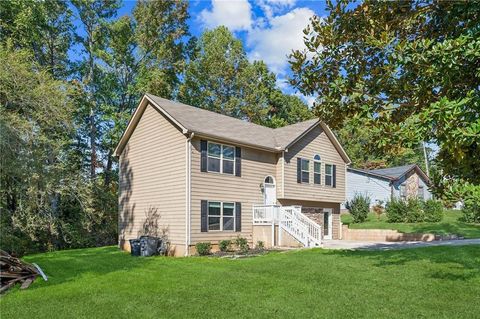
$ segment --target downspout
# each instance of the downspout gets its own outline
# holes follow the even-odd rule
[[[287,150],[282,151],[282,198],[285,198],[285,152],[288,152],[288,149],[285,149]]]
[[[194,136],[193,131],[188,138],[187,136],[186,143],[186,190],[185,188],[186,194],[186,200],[185,229],[186,233],[185,234],[185,256],[189,256],[189,248],[191,240],[191,181],[191,141]]]

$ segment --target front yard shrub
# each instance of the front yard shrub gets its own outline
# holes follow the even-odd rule
[[[352,217],[354,223],[361,223],[365,221],[368,217],[370,201],[370,197],[367,195],[356,193],[352,199],[346,203],[346,207],[349,211]]]
[[[377,220],[380,220],[381,215],[383,214],[385,209],[384,210],[383,201],[379,200],[372,208],[377,218]]]
[[[429,199],[423,203],[424,217],[424,221],[429,222],[438,222],[442,220],[443,218],[444,211],[442,203],[439,201],[431,199]]]
[[[408,207],[406,202],[400,199],[396,198],[391,198],[393,199],[388,202],[387,202],[385,210],[387,219],[388,222],[392,223],[405,222],[406,218],[406,216],[408,213]]]
[[[480,223],[480,202],[465,202],[462,211],[463,215],[462,217],[462,221],[469,223]]]
[[[462,210],[463,214],[462,221],[470,223],[480,223],[480,186],[474,185],[468,185],[468,187],[465,187],[466,189],[463,196],[464,206]]]
[[[211,254],[211,243],[209,242],[200,242],[195,245],[198,255],[203,256]]]
[[[220,251],[225,252],[229,251],[231,248],[231,240],[223,240],[219,242],[219,247]]]
[[[262,241],[257,241],[257,243],[256,248],[260,250],[264,250],[265,246],[264,247],[264,242]]]
[[[404,221],[408,223],[423,222],[424,220],[423,202],[419,199],[415,198],[409,198],[407,201],[407,214],[405,215],[405,219]]]
[[[237,237],[235,240],[235,243],[237,247],[240,251],[240,252],[244,253],[248,252],[249,248],[248,242],[246,238],[241,237]]]
[[[440,222],[443,218],[443,206],[441,202],[432,199],[425,201],[423,201],[417,198],[409,198],[407,201],[396,198],[394,198],[387,203],[385,211],[386,211],[387,221],[391,223],[403,223],[432,222]]]

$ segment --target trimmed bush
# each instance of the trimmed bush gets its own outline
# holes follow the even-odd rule
[[[443,219],[444,211],[442,203],[439,201],[431,199],[429,199],[423,203],[424,217],[424,221],[429,222],[439,222]]]
[[[469,223],[480,223],[480,203],[478,202],[465,202],[462,211],[463,215],[462,217],[462,221]]]
[[[231,240],[223,240],[219,242],[219,247],[220,251],[225,252],[229,251],[231,248]]]
[[[462,210],[463,214],[462,220],[469,223],[480,223],[480,185],[469,185],[465,187],[465,190],[463,196],[464,206]]]
[[[248,242],[246,238],[241,237],[237,237],[235,241],[235,243],[237,247],[240,251],[240,252],[244,253],[248,252],[249,248]]]
[[[405,216],[405,222],[410,223],[423,222],[425,217],[424,215],[423,206],[423,202],[420,200],[416,198],[409,198],[407,201],[407,213]]]
[[[356,193],[351,200],[346,202],[346,207],[349,211],[352,216],[353,223],[360,223],[364,222],[367,218],[370,210],[369,208],[370,204],[370,197],[362,194]]]
[[[391,223],[403,223],[432,222],[440,222],[443,218],[443,206],[440,201],[437,201],[432,199],[425,201],[415,198],[411,198],[406,201],[395,198],[387,203],[386,210],[387,221]]]
[[[209,242],[200,242],[195,245],[198,255],[203,256],[212,254],[211,253],[211,243]]]
[[[393,223],[401,222],[405,222],[407,214],[408,214],[408,207],[406,202],[401,200],[402,199],[393,198],[393,199],[388,202],[387,202],[385,210],[387,219],[388,222]]]

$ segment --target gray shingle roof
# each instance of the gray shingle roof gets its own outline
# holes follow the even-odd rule
[[[202,135],[224,139],[269,149],[282,149],[286,147],[295,140],[307,130],[320,120],[314,119],[280,128],[274,129],[255,124],[249,122],[177,102],[164,99],[147,93],[148,97],[162,108],[167,113],[189,131]]]
[[[400,166],[387,168],[368,170],[371,172],[376,174],[381,175],[395,179],[399,178],[408,172],[417,165],[413,164],[410,165]]]
[[[428,176],[423,172],[419,166],[415,164],[401,166],[379,169],[367,170],[363,169],[353,168],[347,168],[348,171],[355,172],[362,174],[368,174],[368,175],[386,179],[392,181],[398,180],[399,179],[409,172],[414,169],[425,182],[430,183]]]

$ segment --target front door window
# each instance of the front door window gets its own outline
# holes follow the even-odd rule
[[[332,239],[332,209],[324,209],[323,212],[323,238],[326,239]]]

